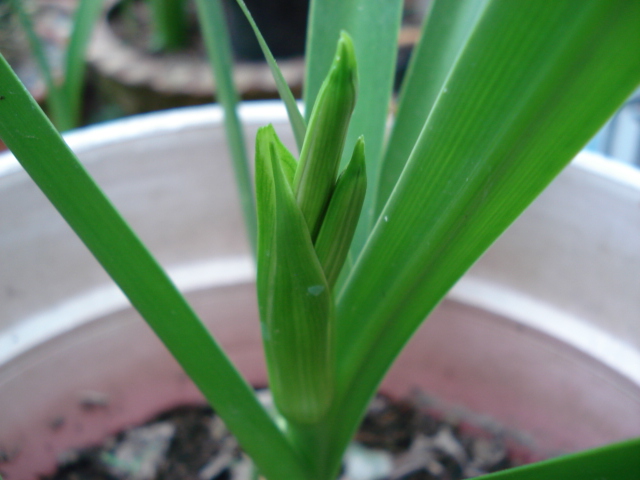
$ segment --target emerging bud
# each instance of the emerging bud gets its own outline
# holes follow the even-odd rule
[[[316,253],[325,273],[329,287],[333,288],[342,268],[348,253],[356,228],[364,201],[367,184],[365,162],[364,139],[360,137],[355,146],[350,162],[338,179],[315,244]]]
[[[334,59],[328,75],[321,87],[311,115],[301,153],[300,160],[294,180],[294,192],[298,203],[306,221],[313,240],[317,237],[335,182],[345,142],[350,119],[355,105],[357,93],[357,70],[354,46],[351,39],[346,33],[342,32]]]
[[[260,316],[270,385],[277,408],[287,420],[300,424],[316,423],[326,412],[332,402],[334,379],[334,318],[333,303],[323,270],[319,262],[305,221],[294,197],[290,182],[285,171],[291,164],[292,156],[280,142],[272,126],[259,129],[256,141],[256,192],[258,220],[258,270],[257,285]]]

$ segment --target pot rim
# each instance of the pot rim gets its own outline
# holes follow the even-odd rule
[[[208,128],[222,124],[224,117],[223,109],[218,104],[211,104],[188,107],[184,107],[135,115],[75,129],[61,135],[73,151],[78,154],[90,149],[103,147],[120,142],[160,134],[168,134],[191,128]],[[242,122],[248,125],[261,125],[267,122],[280,122],[287,121],[286,109],[281,101],[275,100],[243,102],[238,106],[238,113]],[[0,154],[0,178],[4,177],[23,170],[11,152],[7,151]]]
[[[189,128],[208,127],[221,124],[225,118],[222,107],[217,104],[204,105],[185,107],[136,115],[76,129],[63,134],[64,139],[75,152],[79,153],[92,148],[101,147],[125,140],[161,133],[167,134]],[[640,190],[640,169],[593,152],[582,150],[570,164],[574,168],[588,171],[618,183]],[[261,125],[265,122],[287,122],[288,118],[283,102],[279,100],[242,101],[238,108],[238,114],[243,123],[250,125]],[[0,177],[22,170],[19,164],[11,152],[7,151],[0,154]],[[299,101],[298,106],[303,111],[303,104]]]
[[[514,289],[468,274],[453,289],[448,296],[453,300],[511,318],[517,322],[556,338],[600,361],[640,386],[640,351],[614,335],[550,305],[541,305]],[[54,313],[59,320],[61,312],[65,312],[66,322],[50,322],[51,313],[40,313],[27,318],[19,325],[0,332],[0,365],[30,348],[80,325],[128,307],[128,303],[116,286],[108,285],[80,294],[57,306]],[[169,134],[189,129],[204,129],[222,124],[224,114],[220,105],[204,105],[143,114],[78,129],[65,134],[64,138],[73,150],[78,153],[120,142],[161,134]],[[228,259],[212,258],[197,263],[170,268],[169,272],[180,288],[186,292],[254,281],[253,267],[249,256],[237,256]],[[640,192],[640,170],[597,154],[583,151],[571,162],[571,168],[585,171]],[[280,100],[267,101],[245,102],[239,106],[239,115],[245,125],[262,125],[268,122],[287,122],[286,110]],[[10,152],[0,154],[0,179],[24,171]]]

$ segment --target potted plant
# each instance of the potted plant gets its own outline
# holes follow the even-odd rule
[[[634,313],[639,309],[633,282],[639,259],[630,240],[639,236],[635,205],[640,197],[639,172],[582,153],[580,164],[571,165],[476,264],[413,337],[380,388],[386,393],[402,399],[418,388],[442,400],[455,415],[459,406],[483,414],[527,436],[531,451],[544,456],[590,448],[634,436],[639,429],[637,356],[625,343],[638,338]],[[29,478],[52,470],[56,457],[71,448],[93,444],[128,426],[141,423],[168,407],[204,401],[163,347],[115,288],[13,159],[0,156],[0,192],[3,222],[0,227],[3,296],[0,335],[0,406],[0,448],[12,461],[0,464],[6,478]],[[144,116],[77,131],[65,138],[133,228],[144,239],[244,376],[255,386],[266,385],[255,302],[254,275],[228,155],[211,156],[211,152],[225,152],[221,108],[214,106]],[[257,103],[241,107],[241,122],[251,137],[268,117],[287,146],[296,147],[282,105]],[[593,279],[608,278],[606,295]]]
[[[388,41],[398,31],[395,23],[387,29],[366,28],[372,11],[389,18],[389,11],[372,2],[352,11],[341,11],[341,21],[335,22],[336,11],[319,1],[312,6],[307,104],[319,89],[319,71],[331,56],[322,26],[350,27],[355,37],[355,50],[343,39],[329,78],[310,114],[309,130],[303,136],[294,111],[291,115],[299,143],[324,141],[326,130],[335,129],[327,144],[339,157],[345,134],[348,154],[360,133],[372,139],[366,149],[375,195],[367,201],[354,244],[357,259],[334,304],[320,272],[311,240],[293,244],[292,254],[304,263],[280,256],[287,239],[317,236],[307,232],[287,182],[294,163],[275,137],[266,130],[259,148],[262,244],[258,259],[271,273],[260,288],[266,333],[273,325],[270,315],[286,309],[279,288],[292,280],[281,269],[303,268],[298,274],[311,278],[303,300],[293,300],[298,313],[309,306],[306,302],[322,300],[323,315],[294,317],[303,335],[283,348],[265,339],[272,378],[298,371],[300,382],[276,382],[277,405],[287,420],[284,432],[273,422],[148,254],[85,175],[48,124],[38,118],[5,67],[9,84],[0,129],[6,143],[158,334],[234,432],[267,478],[331,478],[337,469],[342,450],[387,367],[420,322],[456,280],[556,174],[638,82],[640,66],[629,60],[639,41],[640,6],[596,1],[577,6],[568,2],[515,8],[504,2],[481,2],[470,5],[435,4],[421,41],[427,44],[435,35],[446,48],[417,52],[385,158],[379,165],[388,98],[369,86],[391,85],[391,74],[378,67],[382,57],[394,55]],[[574,474],[602,468],[601,459],[608,459],[604,473],[632,479],[637,441],[506,474],[518,478]],[[340,110],[353,101],[354,59],[359,56],[362,110],[355,112],[347,136],[348,112]],[[329,345],[334,339],[329,320],[335,306],[335,345],[328,351],[312,343],[296,354],[296,344],[311,329]],[[40,160],[44,154],[42,144],[24,139],[25,118],[34,136],[50,148],[45,155],[60,159],[53,168]],[[315,188],[294,174],[294,194],[310,189],[311,198],[316,196]],[[278,361],[306,358],[306,365],[278,367]],[[330,229],[331,245],[342,250],[342,234]],[[265,250],[279,255],[279,261],[271,264]],[[88,209],[77,201],[78,196],[91,200]],[[209,363],[217,365],[215,379],[209,375]],[[355,159],[361,158],[362,145],[358,143]],[[273,211],[273,199],[285,210]],[[437,21],[452,16],[456,21],[448,23]],[[318,369],[312,378],[304,368]],[[201,2],[203,13],[213,4]],[[407,154],[391,159],[402,148]]]

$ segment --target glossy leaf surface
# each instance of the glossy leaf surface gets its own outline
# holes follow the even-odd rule
[[[334,421],[341,440],[335,442],[335,459],[356,427],[358,417],[391,363],[416,328],[466,270],[572,158],[640,82],[640,3],[608,0],[582,2],[564,1],[515,4],[496,0],[487,6],[439,95],[401,177],[345,287],[337,307],[338,366],[339,370],[338,400],[345,407]]]
[[[433,3],[423,26],[419,41],[413,50],[410,64],[404,80],[398,104],[398,110],[382,163],[377,183],[373,185],[372,200],[375,204],[374,214],[369,218],[369,229],[373,228],[373,223],[384,206],[403,169],[450,71],[474,28],[476,21],[488,2],[484,0],[474,1],[437,1]]]

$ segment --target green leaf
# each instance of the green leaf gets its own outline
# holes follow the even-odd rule
[[[281,141],[277,135],[272,135],[272,140],[276,150],[276,157],[280,162],[280,166],[284,175],[284,176],[291,188],[293,188],[293,183],[298,164],[297,160],[295,158],[287,148]]]
[[[569,1],[513,7],[497,0],[490,4],[452,72],[394,191],[377,224],[343,300],[353,316],[340,336],[345,351],[355,352],[359,347],[352,348],[354,336],[362,346],[377,343],[372,339],[379,336],[389,345],[388,322],[396,323],[399,310],[412,319],[411,332],[466,269],[562,169],[633,90],[640,80],[640,66],[634,48],[640,48],[640,4],[606,0],[577,3]]]
[[[483,0],[473,1],[434,1],[422,29],[420,40],[413,50],[410,63],[400,94],[397,113],[378,177],[373,185],[372,200],[375,204],[374,216],[370,217],[369,232],[385,204],[398,179],[452,67],[474,28],[476,22],[488,2]]]
[[[309,227],[312,239],[316,238],[335,183],[350,120],[356,102],[358,78],[354,48],[349,36],[343,32],[340,36],[334,61],[324,82],[313,110],[301,153],[300,159],[294,180],[294,191],[298,204]]]
[[[256,251],[257,224],[253,189],[243,131],[237,114],[238,95],[233,82],[233,65],[228,31],[220,0],[195,0],[198,11],[198,16],[203,33],[205,44],[216,82],[216,96],[223,108],[227,138],[232,158],[235,175],[247,233],[253,252]]]
[[[64,92],[71,123],[66,127],[71,128],[78,126],[81,120],[82,98],[86,66],[85,54],[90,42],[91,36],[96,22],[103,10],[103,0],[81,0],[74,15],[73,28],[66,51]]]
[[[0,54],[0,136],[30,176],[125,294],[220,415],[264,474],[270,478],[291,478],[306,480],[308,476],[301,459],[258,401],[254,394],[166,275],[90,177]]]
[[[250,24],[254,32],[275,80],[279,94],[285,105],[297,145],[301,151],[306,131],[306,123],[297,106],[295,99],[274,58],[254,20],[244,1],[242,0],[236,0]]]
[[[355,230],[359,219],[367,188],[364,141],[362,136],[356,144],[350,163],[339,177],[315,244],[315,249],[326,276],[328,284],[332,291],[347,258]]]
[[[53,77],[53,72],[46,55],[43,41],[37,35],[22,2],[18,0],[11,0],[12,7],[17,14],[27,35],[30,47],[47,88],[47,102],[53,122],[60,131],[68,130],[76,127],[80,124],[81,106],[81,100],[84,84],[84,75],[86,67],[85,54],[94,25],[102,10],[102,0],[81,0],[78,5],[74,14],[71,34],[65,55],[65,61],[62,85],[58,85]]]
[[[640,438],[635,439],[556,458],[499,472],[478,477],[483,480],[568,480],[598,480],[602,479],[613,480],[637,480],[640,475]]]
[[[335,430],[334,453],[329,462],[335,462],[354,430],[363,409],[391,363],[417,327],[467,269],[509,225],[571,159],[640,83],[640,3],[614,0],[535,2],[516,3],[496,0],[489,3],[450,74],[400,178],[337,303],[338,402],[344,405],[332,420]]]
[[[257,281],[258,299],[269,378],[269,384],[279,411],[286,419],[296,424],[312,424],[323,417],[331,403],[335,378],[333,302],[324,274],[315,252],[306,222],[297,204],[290,185],[282,171],[282,162],[278,157],[276,133],[271,125],[258,130],[256,142],[256,184],[259,233],[258,240],[258,274]]]
[[[187,35],[188,27],[185,4],[185,0],[149,0],[148,4],[150,8],[152,19],[153,35],[152,48],[159,50],[175,50],[186,46],[188,38]]]
[[[307,42],[304,101],[308,119],[322,82],[331,63],[333,52],[333,42],[341,30],[349,32],[354,42],[359,71],[359,100],[352,117],[341,163],[346,164],[359,136],[363,135],[367,140],[366,147],[367,169],[370,184],[375,185],[379,176],[379,167],[391,100],[393,82],[396,68],[397,44],[403,5],[403,0],[311,0]],[[365,243],[372,223],[370,219],[374,213],[372,189],[368,190],[360,222],[353,243],[353,252],[357,254]]]

